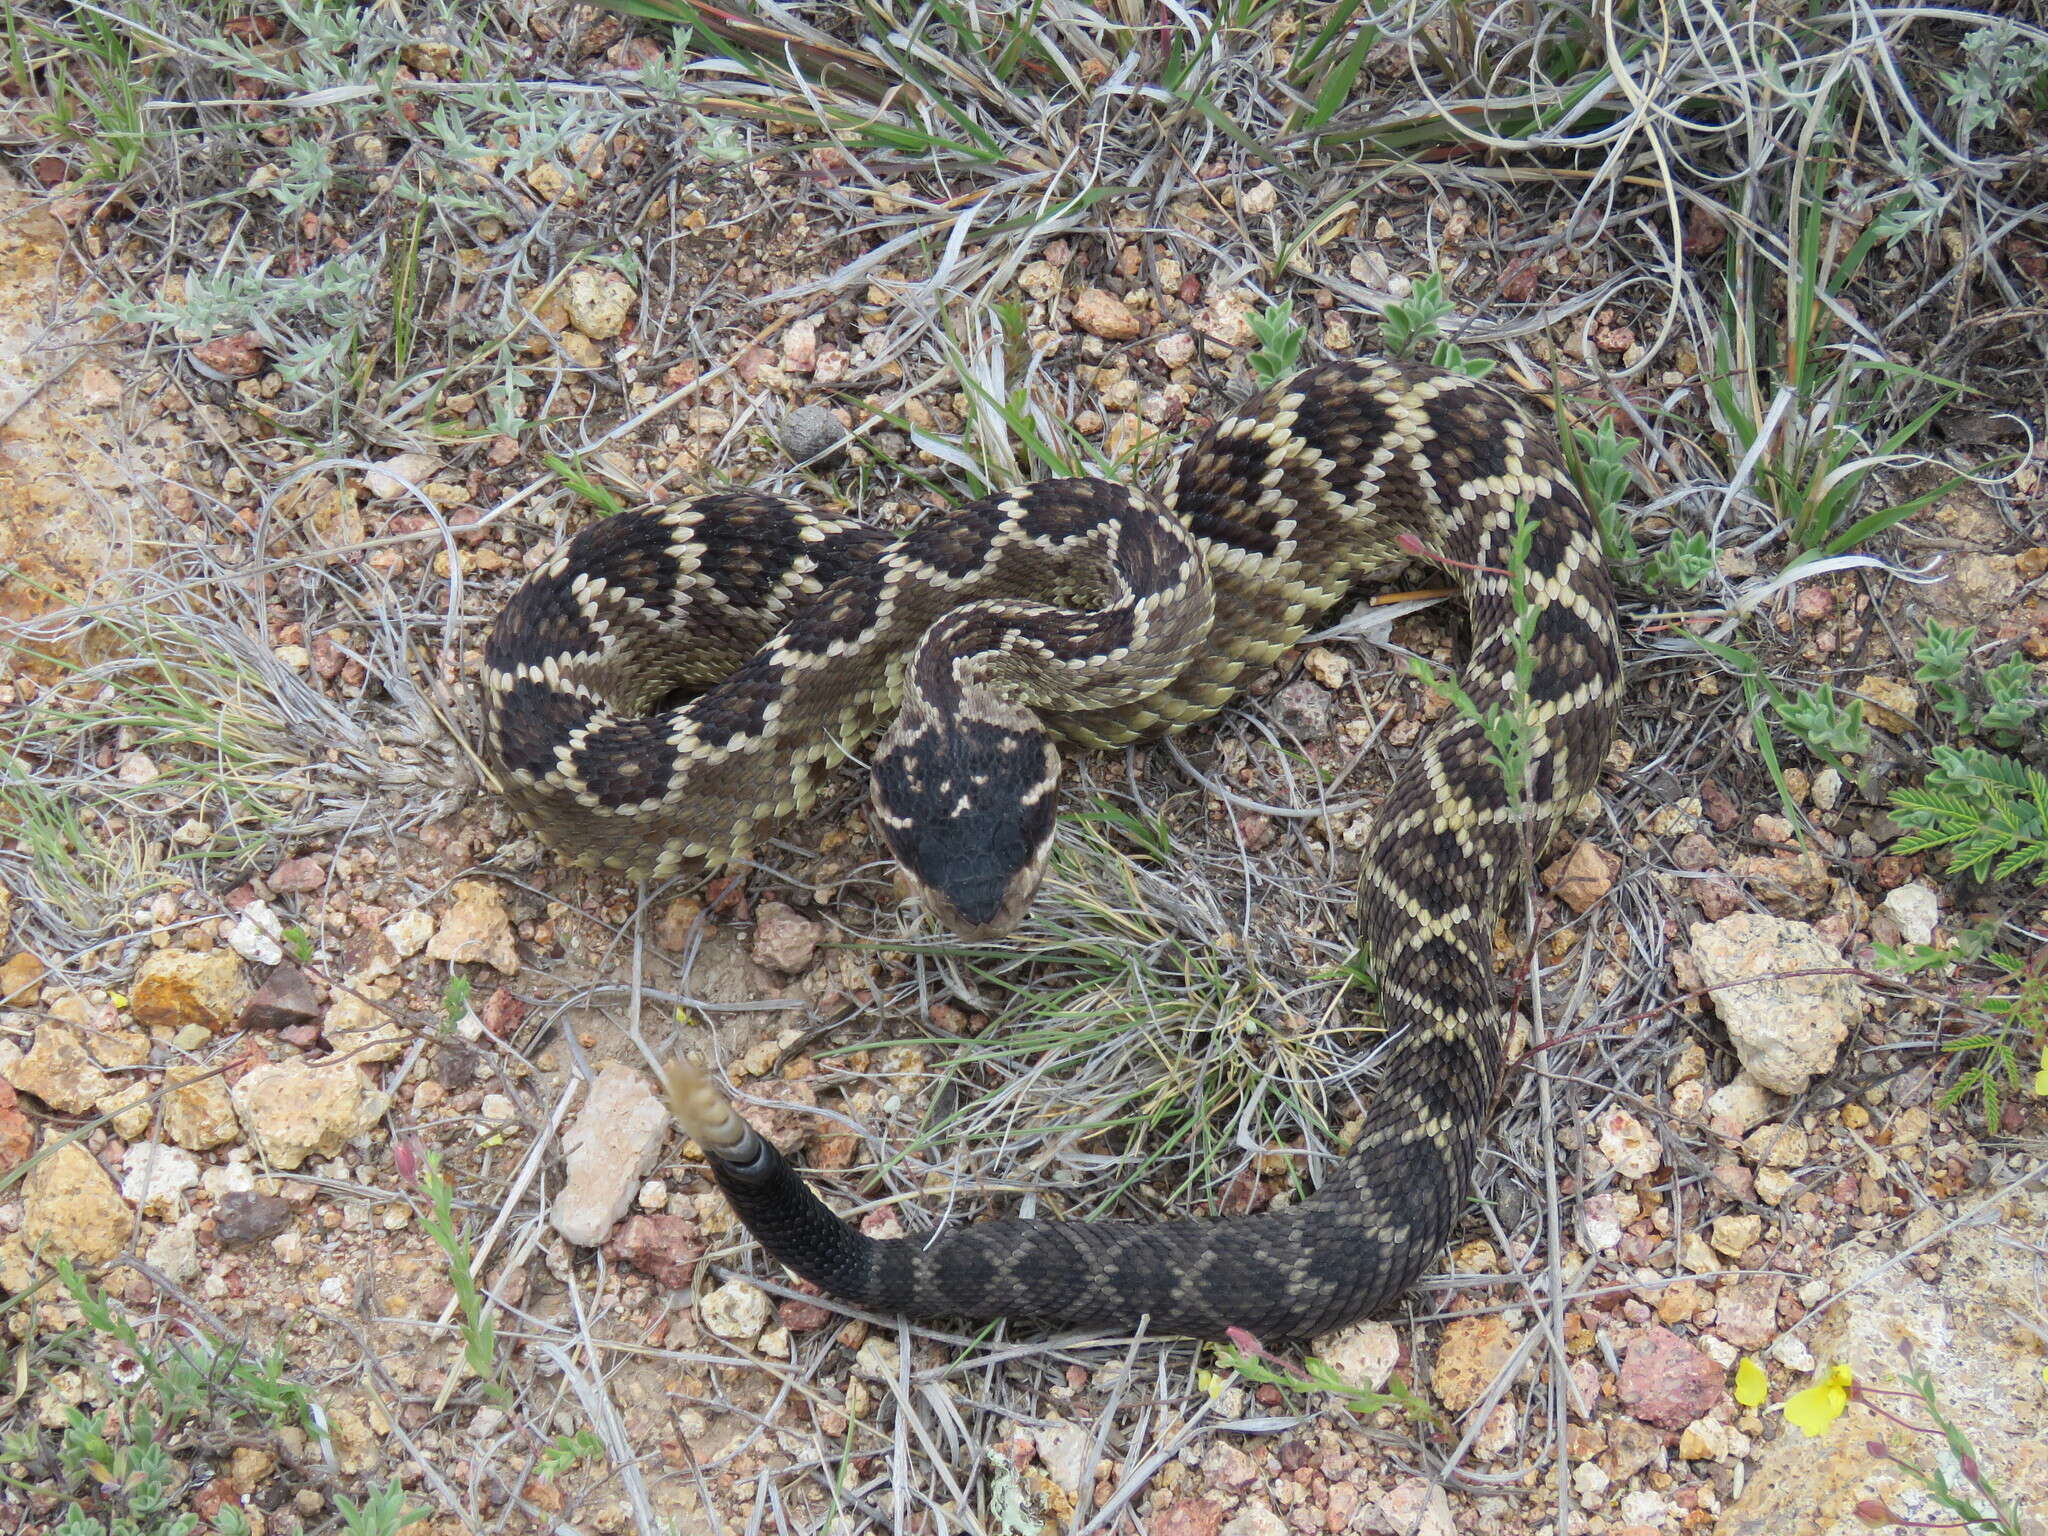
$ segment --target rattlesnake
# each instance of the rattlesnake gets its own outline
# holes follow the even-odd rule
[[[491,632],[484,663],[485,751],[505,793],[553,845],[579,862],[667,876],[691,858],[721,864],[744,854],[764,828],[809,806],[829,769],[893,718],[874,760],[875,825],[942,918],[964,933],[1001,933],[1029,905],[1051,842],[1058,759],[1050,738],[1088,747],[1142,740],[1214,714],[1375,565],[1425,552],[1455,573],[1471,609],[1472,645],[1461,685],[1472,706],[1439,720],[1375,819],[1363,849],[1357,910],[1392,1041],[1359,1139],[1300,1204],[1234,1219],[1143,1224],[992,1220],[924,1239],[871,1240],[839,1220],[696,1068],[670,1069],[669,1102],[749,1228],[773,1255],[832,1294],[886,1313],[1016,1318],[1214,1336],[1235,1325],[1269,1336],[1304,1336],[1364,1315],[1397,1297],[1437,1254],[1455,1221],[1503,1070],[1503,1015],[1495,995],[1491,932],[1503,893],[1560,816],[1594,784],[1620,695],[1619,638],[1598,532],[1550,440],[1509,394],[1458,373],[1363,359],[1308,369],[1209,429],[1178,459],[1161,502],[1102,480],[1045,480],[928,518],[899,537],[771,497],[736,492],[608,518],[573,539],[514,596]],[[1513,797],[1480,716],[1505,708],[1525,722],[1522,791]]]

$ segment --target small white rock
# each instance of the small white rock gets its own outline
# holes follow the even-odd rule
[[[717,1337],[733,1342],[752,1344],[768,1326],[774,1309],[766,1293],[748,1282],[734,1279],[699,1298],[699,1313],[705,1327]]]
[[[200,1172],[196,1159],[182,1148],[162,1143],[138,1142],[129,1146],[123,1157],[122,1197],[148,1214],[163,1217],[174,1217],[178,1214],[184,1192],[199,1186]]]
[[[1662,1162],[1661,1148],[1655,1135],[1625,1109],[1614,1109],[1599,1117],[1599,1148],[1618,1174],[1627,1179],[1645,1178],[1654,1173]]]
[[[420,953],[434,933],[434,919],[423,909],[415,908],[404,913],[383,927],[382,932],[402,960]]]
[[[258,965],[277,965],[283,960],[281,921],[264,901],[248,902],[225,935],[229,946],[246,959]]]
[[[404,482],[409,481],[421,488],[442,466],[441,460],[429,455],[416,453],[402,453],[386,461],[379,468],[371,470],[365,475],[365,483],[373,496],[382,499],[393,499],[410,494]]]
[[[1376,1393],[1383,1387],[1399,1358],[1399,1338],[1394,1328],[1386,1322],[1370,1321],[1345,1326],[1315,1341],[1315,1356],[1329,1365],[1346,1387]]]
[[[1793,1333],[1780,1334],[1770,1347],[1769,1353],[1772,1358],[1794,1372],[1807,1373],[1815,1369],[1815,1358],[1799,1334]]]
[[[1930,886],[1916,881],[1896,888],[1887,893],[1881,905],[1883,910],[1893,918],[1907,943],[1918,945],[1932,945],[1940,912],[1939,896]]]

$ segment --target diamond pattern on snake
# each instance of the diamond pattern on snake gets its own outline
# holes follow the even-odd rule
[[[1372,821],[1355,907],[1391,1040],[1361,1135],[1308,1199],[1244,1217],[1147,1223],[992,1220],[921,1238],[872,1239],[842,1221],[702,1071],[678,1061],[668,1070],[669,1103],[746,1225],[772,1256],[836,1296],[880,1312],[1122,1328],[1214,1338],[1237,1326],[1269,1338],[1305,1337],[1386,1308],[1442,1250],[1469,1190],[1481,1135],[1503,1077],[1504,1017],[1492,970],[1493,921],[1524,860],[1596,779],[1620,697],[1619,635],[1598,533],[1546,430],[1499,387],[1424,366],[1361,359],[1308,369],[1211,427],[1180,455],[1159,498],[1099,479],[1044,480],[928,517],[900,537],[765,494],[727,493],[614,516],[576,536],[516,593],[490,632],[483,673],[484,752],[505,796],[568,860],[658,877],[741,858],[768,829],[806,809],[843,755],[873,740],[873,824],[939,921],[968,937],[1002,934],[1028,910],[1052,846],[1062,750],[1115,746],[1187,728],[1216,713],[1377,565],[1432,551],[1463,588],[1473,635],[1461,685],[1479,711],[1517,706],[1513,539],[1523,529],[1527,749],[1522,794],[1513,797],[1480,723],[1456,711],[1439,720]]]

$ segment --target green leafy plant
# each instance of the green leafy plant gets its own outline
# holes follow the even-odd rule
[[[1596,432],[1573,424],[1563,436],[1567,464],[1595,516],[1607,561],[1614,566],[1634,565],[1640,557],[1639,549],[1621,505],[1635,483],[1627,458],[1640,444],[1636,438],[1618,436],[1612,417],[1604,417]]]
[[[1715,570],[1715,553],[1709,536],[1705,531],[1674,532],[1665,545],[1653,553],[1645,564],[1644,575],[1646,583],[1654,589],[1684,591],[1695,590]]]
[[[1433,272],[1413,284],[1408,297],[1388,304],[1381,324],[1383,344],[1388,354],[1397,357],[1410,354],[1420,343],[1434,339],[1444,318],[1454,312],[1454,305],[1444,294],[1442,276]]]
[[[1714,342],[1715,367],[1705,382],[1732,468],[1749,466],[1758,496],[1783,523],[1794,546],[1809,558],[1844,552],[1916,513],[1961,482],[1958,475],[1908,500],[1865,513],[1860,506],[1875,471],[1895,459],[1957,395],[1961,387],[1880,355],[1850,325],[1843,296],[1878,246],[1901,231],[1882,217],[1889,198],[1846,246],[1837,238],[1839,206],[1831,188],[1840,163],[1834,144],[1823,134],[1791,167],[1775,217],[1782,224],[1785,259],[1775,271],[1764,268],[1763,241],[1729,241],[1728,301]],[[1887,398],[1910,384],[1935,386],[1931,403],[1884,434],[1866,428],[1885,411]]]
[[[1894,791],[1892,816],[1907,832],[1894,847],[1901,854],[1947,849],[1950,871],[1982,880],[2001,879],[2032,871],[2034,884],[2048,883],[2048,775],[2016,759],[1981,748],[1940,746],[1933,750],[1935,765],[1921,786]]]
[[[1445,698],[1461,717],[1477,723],[1489,744],[1488,758],[1501,773],[1512,820],[1519,820],[1526,799],[1535,728],[1529,707],[1534,674],[1534,641],[1539,614],[1529,592],[1528,562],[1536,525],[1526,500],[1519,502],[1507,552],[1508,592],[1515,619],[1508,638],[1514,665],[1507,700],[1480,708],[1454,677],[1436,672],[1417,656],[1410,659],[1410,674]]]
[[[450,977],[444,989],[443,1002],[443,1033],[451,1033],[459,1026],[470,1010],[474,987],[472,979],[465,975],[457,974]]]
[[[430,1203],[430,1209],[420,1215],[423,1225],[447,1258],[450,1269],[450,1283],[462,1316],[461,1332],[464,1343],[464,1360],[493,1401],[508,1401],[510,1394],[496,1378],[497,1370],[495,1321],[476,1282],[472,1245],[454,1221],[452,1185],[442,1170],[439,1152],[429,1156],[418,1180]]]
[[[1433,342],[1429,358],[1436,366],[1475,378],[1483,378],[1495,370],[1495,359],[1470,357],[1455,343],[1439,337],[1442,320],[1454,312],[1454,306],[1444,293],[1441,273],[1433,272],[1414,284],[1408,297],[1387,305],[1382,321],[1382,341],[1389,356],[1406,356],[1424,343]]]
[[[1963,981],[1959,1004],[1984,1018],[1986,1026],[1960,1038],[1943,1041],[1941,1049],[1962,1060],[1963,1069],[1938,1102],[1948,1108],[1974,1093],[1980,1098],[1986,1128],[1995,1131],[2000,1125],[2001,1095],[2020,1095],[2033,1071],[2040,1074],[2033,1091],[2048,1094],[2048,1063],[2043,1063],[2043,1051],[2048,1048],[2048,948],[2037,952],[2031,961],[1992,947],[1996,929],[1987,926],[1962,930],[1946,945],[1875,946],[1877,963],[1907,976],[1933,969],[1968,968],[1989,976]]]
[[[428,1511],[410,1506],[401,1485],[394,1479],[359,1505],[341,1494],[334,1495],[334,1502],[348,1536],[395,1536],[406,1527],[428,1518]]]
[[[1837,701],[1832,685],[1823,683],[1816,690],[1800,695],[1785,695],[1778,700],[1777,710],[1784,725],[1816,752],[1832,757],[1868,752],[1872,741],[1863,717],[1862,700]]]
[[[1396,1408],[1418,1424],[1442,1425],[1441,1416],[1397,1376],[1389,1376],[1385,1391],[1373,1391],[1347,1384],[1332,1366],[1317,1358],[1308,1356],[1299,1367],[1273,1354],[1242,1328],[1229,1330],[1230,1344],[1211,1346],[1218,1366],[1235,1371],[1247,1381],[1292,1392],[1312,1391],[1332,1394],[1355,1413],[1365,1414]],[[1213,1393],[1222,1389],[1222,1379],[1207,1371],[1200,1373],[1200,1384]]]
[[[539,1454],[536,1470],[541,1478],[551,1481],[585,1463],[600,1460],[603,1456],[603,1443],[594,1430],[586,1428],[559,1435]]]
[[[1931,689],[1935,708],[1950,719],[1959,730],[1983,734],[1997,747],[2016,747],[2047,705],[2039,695],[2036,670],[2025,658],[2017,656],[1987,670],[1972,665],[1972,654],[1977,632],[1974,627],[1951,627],[1932,621],[1915,648],[1915,679]]]
[[[311,962],[314,948],[312,936],[302,925],[292,925],[283,929],[280,937],[296,963],[303,966]]]
[[[1294,320],[1290,306],[1276,304],[1248,317],[1248,322],[1259,343],[1247,360],[1261,388],[1268,388],[1292,375],[1296,369],[1306,331]]]
[[[69,1501],[56,1530],[70,1536],[193,1536],[202,1528],[199,1515],[180,1508],[193,1488],[172,1447],[202,1437],[220,1437],[254,1445],[288,1423],[309,1431],[315,1424],[304,1389],[284,1379],[281,1353],[262,1361],[192,1331],[146,1333],[62,1257],[53,1263],[57,1282],[76,1308],[83,1325],[42,1340],[45,1368],[83,1369],[100,1374],[99,1408],[90,1413],[69,1406],[54,1431],[25,1423],[0,1442],[0,1484],[51,1492]],[[212,1525],[216,1536],[247,1536],[248,1523],[232,1505],[224,1505]],[[129,1369],[110,1372],[107,1360],[124,1361]]]
[[[1956,129],[1959,141],[1965,145],[1980,132],[2001,122],[2021,103],[2036,112],[2048,110],[2048,42],[2027,34],[2011,20],[2000,18],[1970,32],[1962,41],[1963,66],[1942,76],[1957,116]]]

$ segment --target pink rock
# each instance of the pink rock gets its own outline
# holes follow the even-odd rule
[[[1666,1429],[1678,1430],[1702,1416],[1719,1400],[1726,1380],[1723,1368],[1669,1328],[1654,1325],[1642,1331],[1629,1345],[1619,1376],[1619,1399],[1634,1417]]]
[[[616,1259],[635,1268],[664,1287],[677,1290],[689,1288],[704,1250],[694,1220],[676,1214],[637,1214],[623,1222],[606,1245],[606,1252]]]
[[[302,893],[320,889],[326,881],[326,870],[318,860],[310,857],[296,857],[280,862],[267,879],[273,890],[283,893]]]

